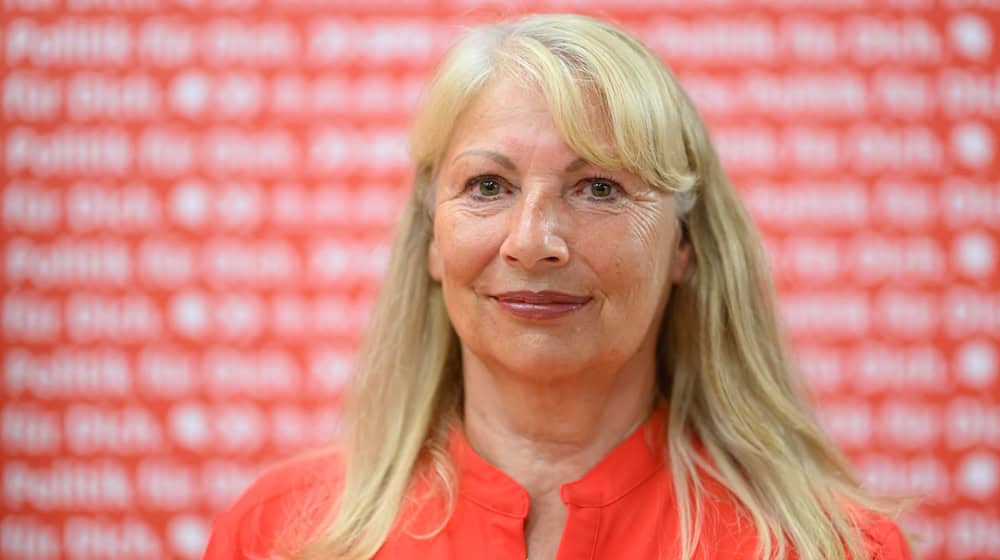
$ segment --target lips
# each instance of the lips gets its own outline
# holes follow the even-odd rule
[[[498,294],[492,297],[501,309],[515,316],[526,319],[542,320],[559,318],[580,310],[590,302],[592,298],[588,296],[583,296],[553,291],[515,291]]]

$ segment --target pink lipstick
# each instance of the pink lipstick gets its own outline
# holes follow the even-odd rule
[[[555,319],[572,313],[584,307],[593,298],[586,296],[580,296],[552,291],[515,291],[494,295],[493,298],[503,310],[515,316],[526,319],[541,320]]]

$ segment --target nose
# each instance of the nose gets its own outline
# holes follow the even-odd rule
[[[558,267],[568,263],[569,251],[566,241],[560,234],[560,200],[553,200],[544,193],[526,191],[511,210],[507,236],[500,248],[500,252],[505,261],[514,266],[527,270],[543,267]]]

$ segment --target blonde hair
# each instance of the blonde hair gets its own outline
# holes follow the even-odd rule
[[[756,529],[761,558],[786,558],[793,549],[802,558],[865,558],[856,513],[883,507],[861,489],[845,461],[819,427],[794,381],[792,363],[784,348],[770,274],[758,234],[720,164],[703,122],[673,75],[651,51],[613,25],[578,15],[537,15],[512,23],[477,27],[449,52],[432,83],[412,131],[412,154],[416,164],[414,185],[398,230],[388,272],[361,352],[345,413],[345,476],[339,502],[316,534],[295,555],[300,558],[369,558],[375,554],[393,529],[417,476],[435,479],[452,506],[456,490],[446,451],[447,428],[460,414],[462,387],[459,341],[449,321],[439,285],[428,276],[426,257],[432,230],[431,199],[434,179],[459,114],[496,77],[519,79],[542,90],[562,136],[577,154],[601,167],[627,169],[654,186],[674,192],[696,263],[690,277],[672,293],[661,327],[657,376],[668,409],[667,450],[679,513],[683,559],[692,558],[701,531],[703,476],[715,477],[733,494]],[[692,433],[702,442],[705,457],[694,448]],[[598,142],[610,134],[614,143]]]

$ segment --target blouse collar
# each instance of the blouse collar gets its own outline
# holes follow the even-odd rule
[[[605,506],[619,499],[633,490],[665,465],[664,435],[665,431],[665,411],[659,406],[644,423],[613,449],[580,479],[562,486],[560,492],[563,502],[570,506],[595,508]],[[530,499],[526,490],[505,473],[482,458],[470,445],[461,429],[455,428],[450,437],[451,455],[456,464],[461,493],[481,506],[500,514],[526,519],[530,506]]]

